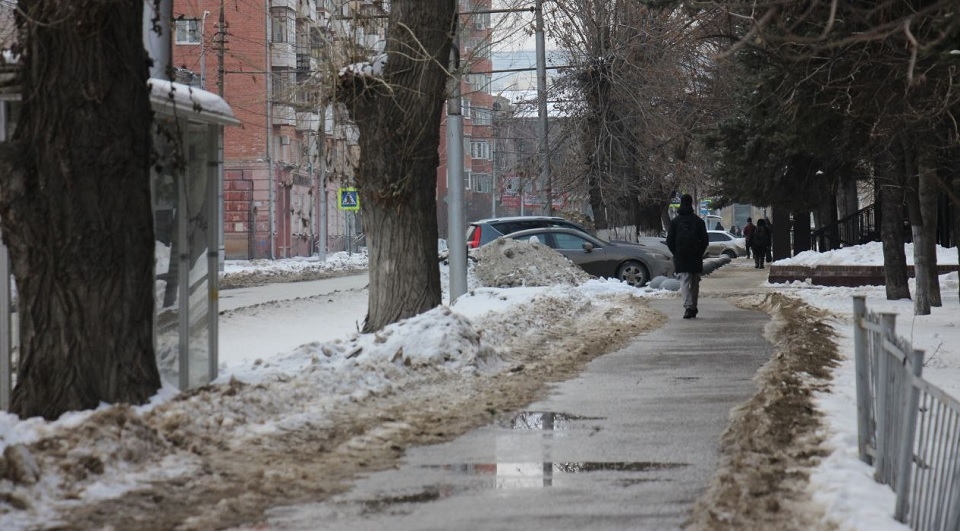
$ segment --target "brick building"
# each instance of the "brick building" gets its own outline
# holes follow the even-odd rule
[[[220,0],[174,0],[175,30],[173,60],[179,80],[223,95],[244,125],[227,131],[224,142],[224,255],[229,259],[299,256],[317,252],[316,244],[326,235],[324,250],[336,251],[348,248],[362,230],[354,213],[337,210],[337,188],[351,185],[358,155],[356,146],[357,132],[342,110],[321,107],[325,64],[336,63],[349,47],[373,54],[383,48],[384,12],[383,0],[279,0],[226,2],[222,24]],[[489,215],[494,197],[493,152],[493,98],[491,94],[490,33],[492,0],[459,0],[462,14],[461,52],[469,67],[461,85],[463,95],[465,208],[468,220]],[[437,173],[439,231],[445,236],[447,180],[445,122],[441,131],[440,162]]]
[[[354,137],[348,125],[338,125],[338,117],[329,107],[325,112],[320,103],[322,60],[344,40],[375,47],[382,40],[376,32],[349,22],[359,16],[383,13],[380,0],[342,2],[338,0],[281,0],[225,2],[214,0],[173,0],[174,31],[173,60],[179,80],[222,95],[230,103],[243,126],[230,129],[224,137],[224,242],[226,258],[277,258],[315,254],[321,237],[326,236],[325,249],[342,249],[347,214],[336,209],[337,189],[352,177],[350,139]]]

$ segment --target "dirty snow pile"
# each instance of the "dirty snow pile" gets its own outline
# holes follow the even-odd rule
[[[478,261],[474,273],[483,286],[503,288],[561,285],[580,285],[592,277],[558,252],[537,241],[519,241],[507,238],[498,239],[476,250],[474,255]]]

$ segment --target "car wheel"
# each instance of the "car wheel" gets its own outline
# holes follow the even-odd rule
[[[733,259],[737,257],[736,253],[733,251],[729,249],[725,250],[724,250],[722,254],[725,255],[731,259]]]
[[[646,267],[641,263],[637,261],[627,261],[618,268],[616,275],[618,279],[634,287],[642,287],[650,280],[650,276]]]

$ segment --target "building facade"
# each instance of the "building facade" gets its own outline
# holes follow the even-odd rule
[[[351,183],[355,161],[355,132],[341,114],[323,103],[328,80],[322,65],[347,44],[373,49],[382,44],[382,0],[275,0],[226,3],[214,0],[174,0],[173,13],[175,27],[173,59],[178,80],[217,93],[230,102],[243,126],[226,131],[224,143],[223,223],[225,258],[232,259],[302,256],[346,248],[346,228],[360,226],[343,218],[354,214],[337,210],[337,190]]]

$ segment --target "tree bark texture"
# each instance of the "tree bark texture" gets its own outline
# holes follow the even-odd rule
[[[878,171],[883,173],[878,179],[881,200],[880,233],[884,258],[884,267],[886,296],[888,300],[910,299],[910,295],[904,245],[903,209],[904,198],[902,180],[902,172],[899,165],[890,160],[894,158],[888,154],[878,166]]]
[[[142,43],[143,1],[89,0],[75,1],[37,0],[20,2],[17,22],[23,48],[21,77],[22,109],[15,133],[0,155],[0,218],[5,243],[9,246],[19,297],[21,356],[10,410],[22,417],[42,416],[52,420],[67,411],[97,407],[101,402],[144,403],[161,386],[153,348],[154,285],[154,242],[149,177],[151,146],[151,113],[147,83],[148,59]]]
[[[941,289],[939,280],[937,256],[937,231],[939,207],[938,180],[933,153],[928,149],[921,147],[920,156],[918,163],[918,202],[923,222],[922,231],[924,243],[921,247],[927,267],[925,271],[929,288],[929,304],[933,307],[942,307]],[[915,274],[920,275],[919,270]]]
[[[382,79],[346,76],[340,79],[347,105],[359,128],[361,157],[357,179],[369,256],[369,308],[363,331],[373,332],[399,320],[417,315],[440,304],[441,298],[437,243],[438,235],[436,208],[436,169],[439,163],[439,134],[448,77],[446,69],[449,61],[457,4],[454,0],[427,2],[420,0],[396,0],[391,3],[385,52],[387,58]]]
[[[915,276],[914,315],[930,315],[930,289],[928,271],[930,266],[926,261],[927,256],[923,250],[926,245],[924,229],[924,218],[921,211],[919,196],[919,174],[917,164],[917,151],[913,143],[908,141],[906,134],[900,134],[899,138],[901,142],[903,157],[903,163],[902,167],[905,182],[904,193],[904,199],[907,209],[913,247],[914,269]]]

